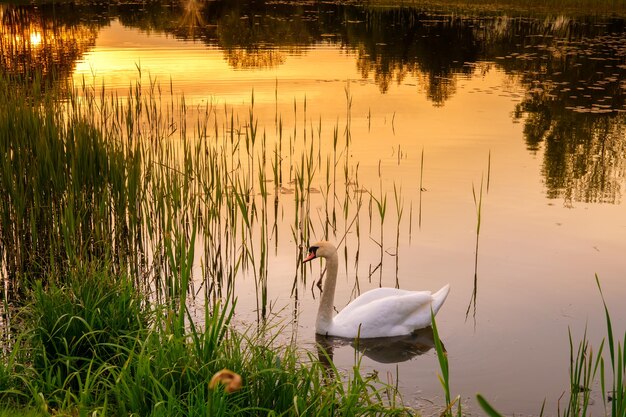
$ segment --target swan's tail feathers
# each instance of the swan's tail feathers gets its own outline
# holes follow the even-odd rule
[[[432,303],[431,303],[433,314],[436,314],[443,304],[447,297],[450,289],[450,286],[451,285],[447,284],[438,291],[432,295]]]

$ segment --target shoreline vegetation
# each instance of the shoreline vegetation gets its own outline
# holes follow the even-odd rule
[[[369,205],[358,183],[351,189],[330,192],[338,177],[347,184],[358,176],[346,156],[350,145],[348,91],[345,136],[340,136],[344,126],[335,128],[330,155],[321,154],[319,138],[305,136],[300,144],[295,142],[298,132],[283,137],[282,121],[276,123],[277,139],[271,153],[254,113],[254,94],[247,121],[240,121],[226,109],[202,108],[204,117],[190,123],[184,99],[162,100],[163,90],[155,83],[131,87],[125,99],[88,87],[41,85],[36,76],[23,80],[0,79],[0,155],[0,230],[3,286],[2,327],[3,346],[0,372],[1,415],[134,415],[149,416],[269,415],[413,415],[419,412],[404,406],[396,388],[360,371],[358,356],[351,371],[341,370],[309,353],[303,355],[294,344],[279,346],[271,335],[281,331],[268,325],[267,264],[274,198],[268,187],[278,189],[290,178],[296,215],[292,239],[305,245],[315,226],[307,220],[314,174],[326,179],[326,189],[321,191],[326,201],[326,229],[347,231],[361,209]],[[559,416],[587,416],[588,389],[599,373],[602,389],[613,396],[606,404],[612,417],[625,416],[624,341],[614,337],[609,312],[605,305],[610,368],[604,359],[604,343],[594,355],[585,338],[571,354],[571,401]],[[247,270],[255,279],[260,330],[237,331],[231,325],[235,305],[234,280],[239,270]],[[451,399],[448,360],[441,344],[436,343],[447,405],[442,415],[462,415],[461,403]],[[244,382],[240,390],[229,394],[222,387],[208,388],[213,375],[224,368],[240,374]],[[193,288],[194,247],[199,236],[215,244],[201,248],[207,263],[202,269],[205,287]],[[187,298],[199,294],[205,298],[203,321],[197,322],[189,314]],[[384,222],[383,190],[377,198],[370,193],[369,208],[378,206],[379,216],[369,216]],[[492,417],[498,415],[480,396],[479,400]]]
[[[605,15],[626,16],[626,0],[611,0],[607,1],[599,0],[524,0],[520,1],[512,0],[428,0],[424,1],[412,0],[338,0],[331,3],[375,8],[380,7],[398,8],[403,7],[411,7],[457,9],[461,11],[484,11],[525,12],[535,14],[545,13],[549,14],[580,13],[595,15]],[[8,4],[23,5],[72,4],[80,5],[103,4],[94,0],[8,0]],[[161,0],[145,0],[140,2],[133,0],[114,0],[106,3],[111,6],[129,4],[141,4],[159,3]],[[195,5],[203,2],[196,0],[184,0]]]
[[[416,412],[404,406],[396,388],[372,375],[361,375],[358,357],[352,371],[337,370],[331,362],[303,352],[295,343],[276,343],[280,329],[268,322],[267,263],[270,233],[277,233],[269,213],[283,183],[293,184],[288,199],[296,205],[292,239],[305,243],[313,225],[306,221],[314,171],[325,168],[327,202],[331,178],[354,175],[341,144],[349,145],[349,128],[341,141],[339,126],[334,129],[332,159],[322,160],[319,141],[304,135],[303,144],[295,127],[291,137],[283,139],[282,120],[277,122],[278,136],[272,156],[268,156],[265,131],[261,136],[254,112],[254,93],[248,119],[242,122],[226,108],[191,108],[170,92],[168,102],[158,84],[132,86],[125,98],[83,85],[47,84],[37,75],[18,78],[0,77],[0,90],[5,99],[0,102],[0,181],[0,248],[2,263],[2,362],[0,366],[0,397],[6,414],[13,415],[336,415],[412,415]],[[235,303],[234,280],[242,270],[256,279],[258,328],[240,331],[231,326]],[[224,368],[241,375],[243,386],[236,392],[208,388],[213,375]],[[347,188],[340,213],[327,213],[325,228],[344,230],[351,210],[365,205],[352,202]],[[192,279],[198,240],[212,243],[203,246],[202,286]],[[192,297],[203,297],[204,317],[193,316],[188,309]]]
[[[278,346],[269,335],[280,330],[237,332],[230,326],[235,304],[207,307],[203,325],[194,325],[184,305],[177,311],[152,305],[135,289],[132,280],[126,275],[112,276],[107,265],[91,264],[73,267],[65,277],[65,284],[51,284],[45,289],[40,281],[35,283],[28,303],[17,317],[23,330],[16,336],[11,351],[5,353],[0,369],[0,396],[3,406],[0,415],[103,415],[172,416],[277,415],[411,415],[410,410],[399,404],[394,388],[359,372],[358,362],[347,375],[333,367],[330,361],[325,365],[308,353],[303,355],[295,346]],[[242,376],[242,387],[233,393],[219,385],[213,386],[211,377],[226,367]]]
[[[544,8],[575,7],[588,7],[591,9],[614,9],[626,6],[624,0],[611,0],[607,1],[599,0],[553,0],[549,1],[533,0],[514,1],[510,0],[431,0],[424,1],[413,0],[337,0],[332,3],[347,5],[378,6],[401,7],[410,7],[428,5],[443,5],[447,6],[462,5],[486,5],[501,8],[505,8],[508,6],[513,6],[519,9],[524,7],[533,8],[537,6]],[[5,3],[20,4],[40,4],[63,3],[85,4],[98,3],[96,0],[10,0]],[[136,0],[114,0],[106,3],[113,5],[117,4],[138,3]],[[144,0],[139,3],[147,3],[160,2],[160,0]],[[316,0],[311,0],[312,4]]]
[[[465,9],[478,10],[524,11],[541,12],[585,12],[593,14],[617,13],[622,14],[626,11],[626,2],[619,0],[604,1],[600,0],[553,0],[549,1],[535,0],[524,0],[520,1],[508,0],[429,0],[425,1],[411,0],[369,0],[365,1],[355,1],[349,3],[361,4],[369,6],[379,6],[396,7],[427,6]]]

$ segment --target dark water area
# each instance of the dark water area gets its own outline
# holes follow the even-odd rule
[[[338,310],[359,292],[381,285],[434,290],[449,282],[453,291],[438,316],[439,329],[451,362],[452,392],[461,395],[470,414],[481,414],[473,396],[480,391],[506,414],[537,415],[545,398],[547,415],[555,415],[560,396],[568,390],[569,327],[577,340],[587,326],[589,339],[597,346],[605,333],[604,313],[594,277],[599,275],[618,335],[626,323],[623,300],[626,296],[626,209],[623,204],[626,176],[626,19],[587,11],[473,9],[438,4],[389,7],[328,2],[228,1],[117,4],[46,4],[35,6],[0,5],[0,67],[19,86],[39,78],[62,85],[66,82],[101,86],[122,96],[137,78],[154,77],[184,96],[191,106],[208,102],[229,103],[244,113],[253,90],[257,115],[272,131],[277,113],[292,111],[322,130],[346,115],[346,84],[352,95],[352,160],[360,165],[359,177],[368,190],[387,190],[391,208],[395,184],[402,184],[406,215],[395,214],[404,234],[383,251],[377,246],[378,230],[370,225],[365,243],[348,233],[336,304]],[[363,367],[396,378],[406,401],[429,415],[440,414],[443,395],[437,378],[438,366],[429,332],[395,340],[369,341],[368,346],[315,338],[313,326],[318,299],[310,282],[300,281],[301,270],[294,266],[293,209],[280,207],[281,237],[269,259],[268,295],[284,320],[294,317],[294,339],[314,351],[317,342],[329,348],[338,367],[350,368],[356,350],[364,355]],[[239,286],[238,317],[242,324],[255,323],[255,286],[244,278]],[[385,223],[386,242],[395,241],[395,218]],[[594,386],[594,414],[602,412],[602,392]],[[483,208],[478,240],[477,223],[478,194]],[[311,206],[321,212],[325,202],[314,195]],[[281,205],[291,197],[286,183]],[[333,239],[339,241],[343,235],[336,230]],[[294,300],[293,285],[301,289]]]

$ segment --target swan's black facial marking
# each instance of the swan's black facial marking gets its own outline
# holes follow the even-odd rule
[[[317,250],[320,248],[317,246],[311,246],[310,248],[309,246],[308,256],[304,259],[303,263],[305,263],[317,257]]]

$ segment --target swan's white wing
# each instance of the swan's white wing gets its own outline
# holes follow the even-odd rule
[[[369,292],[358,298],[356,307],[350,304],[333,319],[333,333],[338,336],[349,337],[355,337],[359,335],[364,338],[375,337],[386,337],[407,334],[416,329],[430,325],[430,308],[432,297],[430,291],[421,291],[417,292],[391,289],[384,289],[389,296],[381,297],[384,292],[376,291],[380,294],[369,295],[369,299],[360,300],[360,298],[369,294]]]
[[[377,300],[386,298],[391,297],[407,295],[412,294],[417,292],[393,288],[376,288],[368,291],[364,293],[351,302],[341,310],[340,314],[350,314],[350,311]],[[430,292],[423,291],[426,293],[430,296]]]

